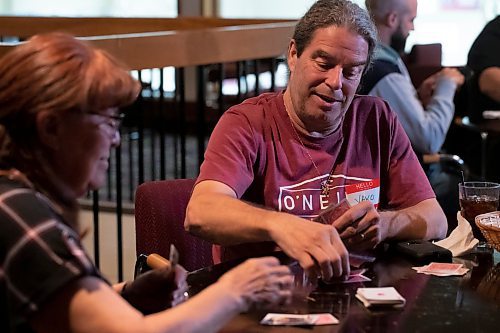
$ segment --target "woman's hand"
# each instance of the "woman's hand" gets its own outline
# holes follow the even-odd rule
[[[151,270],[139,276],[134,280],[125,284],[121,292],[121,296],[133,306],[144,314],[148,314],[155,313],[178,304],[185,300],[184,294],[187,290],[186,276],[187,276],[185,269],[178,264],[173,272],[170,265],[168,266]]]
[[[229,271],[220,278],[218,282],[224,284],[228,293],[232,293],[238,300],[240,304],[240,311],[246,311],[253,305],[265,305],[263,306],[282,304],[286,304],[290,301],[292,293],[293,278],[288,267],[280,264],[277,258],[271,257],[251,258]]]

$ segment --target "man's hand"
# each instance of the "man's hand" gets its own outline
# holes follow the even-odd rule
[[[417,91],[420,100],[424,108],[428,105],[433,95],[438,82],[442,78],[446,78],[453,81],[456,85],[457,89],[463,85],[465,78],[456,68],[443,68],[442,70],[430,76],[423,81]]]
[[[310,274],[321,274],[322,278],[327,281],[333,278],[348,275],[350,271],[348,257],[348,253],[337,231],[333,226],[316,223],[291,215],[282,213],[277,213],[276,218],[281,221],[276,221],[275,226],[271,234],[273,239],[282,250],[288,255],[298,261],[301,266]]]
[[[456,83],[457,87],[458,88],[462,86],[465,80],[464,76],[458,69],[454,68],[444,68],[437,74],[440,76],[446,77],[446,78],[450,79]]]
[[[421,103],[424,108],[426,108],[430,101],[434,93],[435,88],[436,86],[437,78],[437,74],[434,74],[424,80],[421,84],[417,91]]]
[[[371,202],[367,201],[362,201],[362,202],[352,207],[336,220],[333,223],[333,225],[339,233],[341,238],[349,250],[361,250],[372,249],[386,238],[387,233],[380,222],[380,216]]]

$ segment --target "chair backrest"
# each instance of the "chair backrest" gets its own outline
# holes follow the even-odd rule
[[[136,190],[135,211],[136,237],[136,249],[137,255],[144,254],[157,253],[168,258],[170,244],[174,243],[180,254],[179,263],[189,271],[212,265],[211,243],[189,234],[183,227],[186,209],[194,184],[194,179],[178,179],[173,180],[152,181],[141,184]]]
[[[434,43],[430,44],[414,44],[408,56],[408,63],[417,65],[422,66],[441,66],[442,60],[442,47],[441,43]]]
[[[423,81],[431,75],[442,69],[441,61],[442,63],[442,45],[439,43],[435,43],[431,44],[414,44],[409,54],[404,55],[403,59],[405,62],[413,84],[417,89]]]

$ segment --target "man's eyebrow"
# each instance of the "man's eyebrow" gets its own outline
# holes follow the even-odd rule
[[[356,67],[366,65],[367,61],[365,60],[357,62],[355,62],[348,65],[351,67]]]
[[[317,57],[325,58],[328,59],[335,60],[337,60],[328,53],[322,50],[317,50],[313,52],[312,57],[316,58]]]
[[[318,58],[323,58],[330,61],[337,62],[338,62],[337,58],[322,50],[318,50],[314,52],[313,51],[312,57],[315,58],[320,57]],[[362,60],[362,61],[355,62],[347,64],[346,65],[350,67],[356,67],[366,65],[367,61],[366,60]]]

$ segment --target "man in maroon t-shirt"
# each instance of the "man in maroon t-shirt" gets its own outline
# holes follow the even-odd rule
[[[268,93],[248,100],[228,110],[220,120],[211,136],[202,167],[188,207],[185,224],[189,231],[223,246],[214,248],[214,262],[249,255],[260,255],[278,248],[297,260],[305,270],[315,271],[326,280],[349,273],[348,250],[369,249],[386,239],[442,238],[446,232],[446,220],[404,132],[386,103],[377,98],[355,95],[361,77],[371,60],[376,38],[375,30],[367,13],[347,0],[321,0],[316,2],[298,23],[287,53],[290,75],[288,87],[283,93]],[[309,221],[324,218],[318,214],[339,203],[345,207],[345,213],[328,218],[323,224]]]

